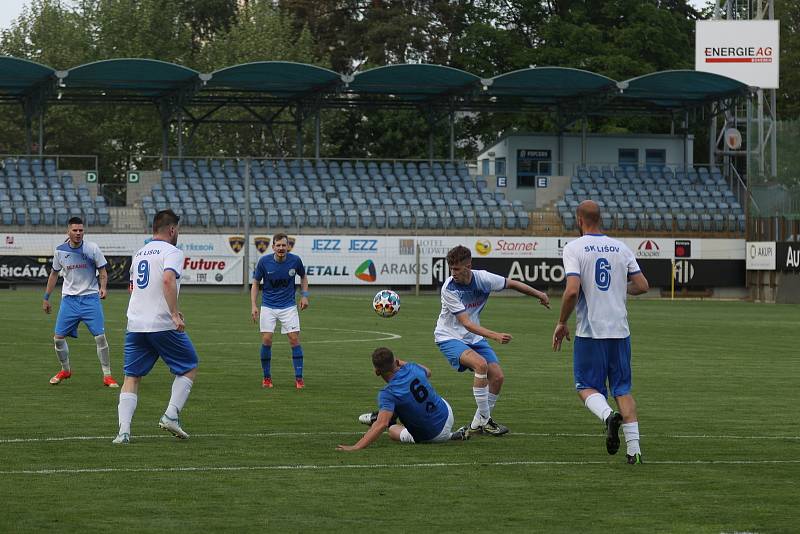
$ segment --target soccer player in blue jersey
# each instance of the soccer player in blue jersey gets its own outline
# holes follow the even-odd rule
[[[104,377],[103,386],[115,388],[120,387],[111,374],[109,349],[104,330],[104,316],[100,300],[106,298],[108,277],[106,267],[107,262],[99,247],[95,243],[84,240],[84,228],[82,220],[78,217],[71,217],[68,222],[68,240],[56,247],[53,258],[53,267],[48,279],[42,306],[44,312],[50,315],[51,309],[50,296],[56,285],[59,275],[63,276],[62,298],[57,317],[53,341],[62,369],[50,379],[50,384],[56,385],[72,376],[69,354],[66,336],[77,337],[77,329],[80,322],[84,322],[95,340],[99,359]]]
[[[512,334],[495,332],[480,325],[480,315],[491,292],[498,292],[508,288],[538,299],[543,306],[549,308],[549,299],[546,294],[521,282],[505,278],[483,270],[472,270],[471,251],[460,244],[447,253],[447,262],[452,275],[445,281],[441,291],[441,309],[433,339],[452,367],[460,372],[470,369],[474,372],[473,393],[477,406],[473,420],[464,428],[468,434],[486,433],[498,437],[508,432],[508,428],[494,421],[491,416],[504,381],[504,375],[497,356],[484,337],[492,339],[502,344],[510,343]]]
[[[273,254],[267,254],[260,258],[253,274],[251,289],[251,314],[253,322],[259,322],[262,339],[261,356],[263,375],[262,388],[273,388],[271,374],[272,340],[277,320],[281,322],[281,333],[287,335],[291,347],[292,359],[295,372],[295,388],[300,389],[305,387],[303,376],[303,352],[300,342],[300,322],[295,297],[297,276],[301,277],[301,295],[299,310],[305,310],[309,304],[308,278],[302,261],[299,256],[288,252],[288,236],[282,232],[274,235],[272,242]],[[259,308],[257,302],[260,283],[263,284],[262,303]]]
[[[558,322],[553,333],[553,350],[560,350],[564,338],[570,340],[567,322],[572,312],[576,311],[576,336],[574,344],[573,359],[575,388],[586,407],[605,424],[607,453],[617,454],[620,444],[618,432],[622,426],[627,446],[627,464],[642,464],[636,404],[631,394],[631,345],[626,306],[626,295],[638,295],[648,291],[649,284],[639,267],[634,254],[625,244],[603,234],[600,228],[601,216],[598,204],[587,199],[577,207],[576,220],[582,237],[568,243],[563,249],[563,260],[567,281]],[[621,414],[613,411],[607,401],[608,389],[615,400]]]
[[[179,439],[188,439],[189,435],[182,428],[179,416],[189,396],[196,376],[199,359],[191,340],[185,331],[184,317],[178,308],[178,297],[184,261],[184,253],[176,247],[179,233],[179,217],[171,210],[162,210],[155,215],[153,223],[153,238],[133,256],[131,270],[131,293],[127,314],[128,319],[124,350],[125,366],[125,376],[118,403],[119,432],[113,444],[128,444],[130,440],[132,419],[138,403],[138,388],[142,377],[148,374],[159,358],[163,359],[174,376],[169,403],[159,422],[159,427],[169,432]]]
[[[358,420],[372,426],[355,445],[339,445],[336,450],[345,451],[353,451],[365,448],[378,439],[383,432],[388,427],[390,439],[403,443],[437,443],[452,440],[463,440],[469,437],[463,430],[451,432],[454,419],[451,407],[435,390],[428,380],[431,374],[429,369],[416,363],[396,359],[390,348],[380,347],[373,352],[372,359],[375,374],[381,377],[387,384],[378,394],[379,411],[362,415]],[[403,424],[394,423],[398,417]]]

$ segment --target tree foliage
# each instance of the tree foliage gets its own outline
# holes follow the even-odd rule
[[[559,66],[586,69],[620,80],[659,70],[692,67],[695,19],[709,16],[708,9],[699,13],[685,0],[111,0],[31,0],[22,14],[0,38],[0,53],[29,59],[61,69],[107,58],[144,57],[179,63],[206,73],[244,61],[283,60],[316,64],[347,74],[389,64],[415,62],[449,65],[486,77],[531,66]],[[112,174],[126,168],[130,154],[161,154],[160,122],[154,107],[121,108],[108,106],[51,106],[46,115],[46,150],[51,153],[98,153]],[[322,154],[328,156],[422,157],[427,155],[429,123],[423,111],[328,111],[322,113]],[[293,125],[210,124],[197,127],[187,114],[183,131],[191,155],[290,155],[296,150]],[[460,157],[473,157],[481,143],[488,143],[504,132],[555,129],[553,118],[541,114],[460,114],[456,125]],[[779,112],[782,117],[798,117],[800,110],[800,3],[777,2],[776,17],[781,19],[782,61]],[[0,152],[21,152],[25,146],[21,110],[6,108],[7,127],[0,131]],[[611,131],[663,131],[663,121],[611,118],[591,121],[592,129]],[[446,120],[433,124],[436,156],[446,156],[449,136]],[[233,108],[220,110],[213,117],[238,120],[253,118],[247,110]],[[295,118],[286,110],[277,115],[280,123],[291,123]],[[172,127],[170,153],[175,153],[176,127]],[[310,144],[312,128],[306,127],[304,141]],[[189,110],[195,118],[205,110]]]

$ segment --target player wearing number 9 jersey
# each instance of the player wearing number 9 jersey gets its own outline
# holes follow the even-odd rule
[[[451,432],[454,419],[451,407],[443,398],[439,396],[429,381],[430,371],[424,366],[411,362],[396,359],[390,349],[381,346],[372,353],[372,360],[375,374],[383,378],[387,384],[378,394],[379,411],[362,415],[358,420],[372,426],[354,446],[340,445],[336,449],[344,451],[360,450],[377,440],[385,428],[389,428],[389,435],[392,440],[404,443],[437,443],[452,440],[461,440],[468,439],[468,435],[462,430]],[[403,424],[395,424],[398,417]]]
[[[595,202],[587,200],[579,205],[576,218],[581,237],[568,243],[563,249],[563,263],[568,282],[563,297],[560,317],[553,336],[553,350],[560,350],[563,339],[569,339],[568,319],[574,309],[576,313],[576,335],[573,354],[575,388],[588,409],[605,423],[607,453],[616,455],[620,442],[618,432],[621,425],[627,444],[627,461],[632,464],[641,463],[638,422],[635,402],[631,394],[631,352],[630,333],[627,319],[626,296],[643,294],[650,288],[632,252],[624,243],[604,235],[600,229],[600,209]],[[609,389],[621,413],[614,412],[606,401]]]
[[[118,404],[119,432],[113,443],[125,444],[130,441],[131,423],[138,401],[138,386],[141,378],[149,373],[160,356],[175,376],[170,401],[158,425],[180,439],[188,439],[188,435],[181,427],[179,415],[188,398],[197,372],[198,356],[186,332],[183,316],[178,309],[179,281],[182,273],[184,254],[177,246],[179,217],[171,210],[163,210],[156,214],[153,224],[153,238],[133,256],[131,271],[131,282],[132,290],[127,314],[128,322],[124,351],[124,367],[125,377]]]

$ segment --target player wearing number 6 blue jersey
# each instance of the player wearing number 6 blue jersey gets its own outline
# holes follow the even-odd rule
[[[372,361],[375,373],[388,383],[378,394],[379,411],[362,415],[358,420],[372,426],[357,443],[351,446],[339,445],[336,450],[351,451],[363,449],[378,439],[383,432],[388,427],[390,439],[403,443],[438,443],[451,440],[466,440],[469,436],[462,429],[451,433],[454,419],[451,407],[436,391],[429,382],[430,370],[419,364],[396,359],[391,350],[382,346],[373,352]],[[398,417],[403,424],[395,424]]]
[[[175,376],[169,403],[158,425],[181,440],[190,437],[181,427],[179,416],[188,398],[197,372],[198,356],[187,334],[183,316],[178,309],[179,282],[182,272],[184,260],[183,252],[177,247],[179,217],[171,210],[163,210],[156,214],[153,223],[153,239],[134,255],[131,270],[131,295],[127,313],[128,321],[124,352],[124,369],[125,377],[118,404],[119,432],[113,443],[118,444],[130,443],[131,423],[138,401],[138,388],[141,378],[149,373],[160,356]]]
[[[574,308],[576,312],[576,336],[573,355],[575,387],[585,406],[605,423],[607,452],[613,455],[618,451],[620,443],[618,431],[621,425],[627,444],[627,460],[629,464],[641,463],[638,420],[635,402],[631,394],[631,352],[630,333],[627,320],[626,296],[645,293],[650,287],[639,267],[634,254],[625,244],[602,233],[600,229],[600,210],[595,202],[587,200],[578,205],[576,221],[582,237],[568,243],[563,249],[563,261],[567,282],[563,297],[559,321],[553,333],[553,350],[560,350],[563,339],[570,340],[567,322]],[[608,392],[615,398],[620,413],[614,412],[606,401]]]

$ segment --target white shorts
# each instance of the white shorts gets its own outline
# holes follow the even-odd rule
[[[449,441],[451,435],[451,431],[454,423],[454,418],[452,410],[449,404],[446,400],[443,399],[448,409],[448,417],[440,433],[432,439],[424,441],[427,443],[433,443]],[[400,443],[415,443],[414,438],[406,428],[401,431],[400,438]]]
[[[296,306],[279,309],[274,309],[263,306],[260,309],[260,332],[266,332],[273,333],[276,325],[276,321],[280,321],[281,325],[281,333],[286,334],[300,331],[300,324],[298,311]]]

